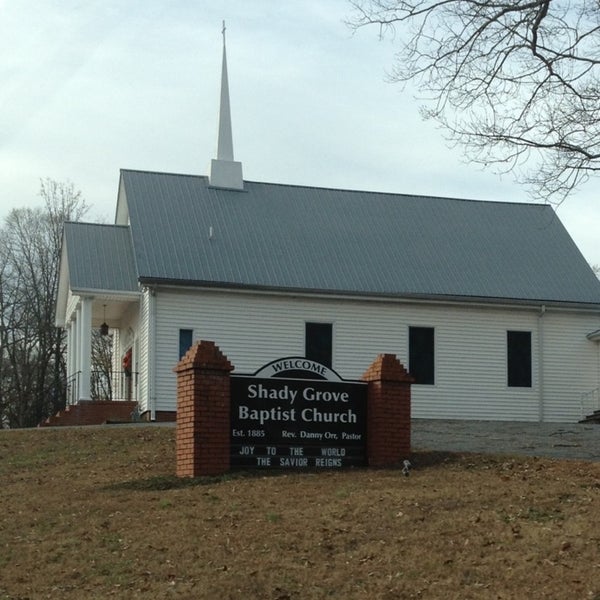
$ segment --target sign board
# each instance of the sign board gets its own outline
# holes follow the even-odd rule
[[[273,361],[252,375],[231,375],[231,468],[287,468],[304,469],[337,468],[366,465],[366,406],[367,384],[361,382],[345,381],[334,371],[323,365],[305,358],[291,357]]]

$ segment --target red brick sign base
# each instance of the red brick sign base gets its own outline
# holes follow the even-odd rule
[[[212,341],[200,341],[192,347],[174,369],[177,375],[176,473],[180,477],[191,477],[222,474],[230,470],[230,376],[233,366]],[[367,459],[369,467],[382,467],[395,465],[410,454],[411,384],[413,380],[395,355],[381,353],[363,375],[362,380],[368,383],[367,400]]]

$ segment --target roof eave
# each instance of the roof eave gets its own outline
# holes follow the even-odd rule
[[[96,297],[98,296],[119,298],[121,300],[131,299],[132,300],[138,300],[142,293],[138,290],[118,290],[112,289],[90,288],[72,288],[71,291],[73,295],[82,296],[92,296]]]
[[[292,287],[241,284],[239,283],[148,277],[141,276],[139,280],[140,284],[149,287],[155,286],[197,288],[209,288],[215,290],[246,292],[269,293],[283,295],[322,297],[337,297],[347,299],[360,299],[390,301],[419,301],[431,303],[456,304],[532,307],[559,308],[573,310],[600,311],[600,301],[596,303],[552,300],[453,295],[449,294],[430,294],[403,292],[363,292],[350,290],[311,289]]]
[[[54,319],[56,327],[62,327],[65,325],[67,305],[69,285],[69,275],[67,251],[66,246],[64,228],[63,229],[61,244],[59,268],[59,274]]]

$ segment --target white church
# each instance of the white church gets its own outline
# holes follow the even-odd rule
[[[330,189],[243,180],[242,163],[234,160],[225,47],[224,43],[217,153],[206,175],[121,171],[114,224],[65,222],[55,324],[66,329],[70,405],[99,400],[138,402],[136,416],[147,421],[176,419],[176,377],[172,369],[194,341],[213,340],[240,373],[253,373],[274,359],[303,355],[328,366],[345,379],[358,379],[380,353],[394,353],[416,379],[412,387],[412,417],[431,418],[576,422],[597,409],[600,380],[600,284],[551,206]],[[92,331],[112,334],[114,376],[110,386],[104,386],[92,362]]]

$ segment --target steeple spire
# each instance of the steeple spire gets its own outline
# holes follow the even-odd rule
[[[211,186],[235,189],[243,189],[242,167],[241,162],[234,161],[230,104],[226,55],[225,22],[223,21],[222,33],[223,37],[223,47],[220,102],[218,128],[217,151],[217,158],[211,160],[209,175],[209,182]]]
[[[226,30],[225,23],[223,20],[223,27],[222,31],[223,39],[222,69],[221,80],[221,88],[217,153],[217,159],[222,160],[234,161],[232,134],[228,81],[226,53],[226,39],[225,34]]]

